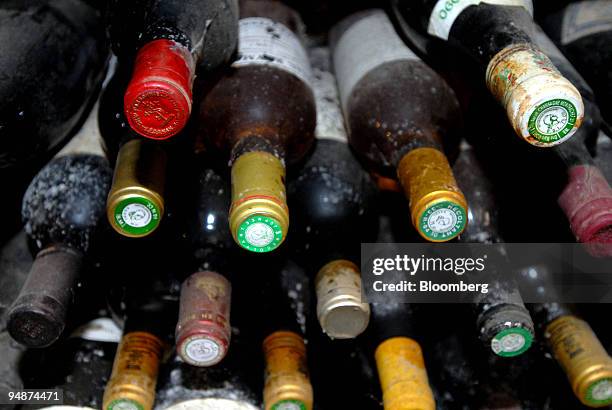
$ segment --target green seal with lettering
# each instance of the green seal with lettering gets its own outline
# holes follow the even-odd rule
[[[586,393],[585,401],[591,405],[600,406],[608,405],[612,404],[612,378],[605,378],[592,383],[589,387]]]
[[[129,399],[118,399],[113,401],[108,405],[106,410],[144,410],[143,406],[137,402]]]
[[[250,251],[260,253],[269,252],[277,248],[283,242],[283,233],[280,225],[275,219],[265,216],[255,215],[248,218],[240,224],[237,230],[237,238],[240,245],[244,248]]]
[[[565,99],[554,99],[545,102],[536,107],[529,119],[528,128],[530,135],[540,142],[547,144],[552,144],[566,137],[574,128],[577,118],[577,109],[573,103]]]
[[[520,355],[529,349],[533,341],[533,334],[529,331],[521,327],[516,327],[514,328],[508,328],[501,331],[495,335],[491,342],[491,350],[497,355],[503,357],[514,357]]]
[[[154,203],[144,197],[134,196],[125,199],[118,203],[114,210],[114,219],[117,227],[122,231],[131,235],[141,236],[149,233],[157,228],[161,219],[160,211]]]
[[[294,400],[290,399],[292,400],[283,400],[276,403],[271,407],[271,410],[307,410],[305,403],[299,400]]]
[[[444,241],[449,240],[459,235],[464,229],[467,223],[467,218],[465,209],[459,204],[449,201],[441,201],[429,206],[422,214],[419,220],[419,230],[425,237],[433,241]]]

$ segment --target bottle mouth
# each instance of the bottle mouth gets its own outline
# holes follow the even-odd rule
[[[113,401],[106,406],[105,410],[144,410],[144,408],[141,404],[134,400],[129,399],[125,399],[121,398],[123,399],[118,399]]]
[[[513,357],[521,355],[531,347],[533,340],[533,334],[528,329],[521,327],[515,327],[511,328],[507,328],[497,333],[491,341],[491,349],[497,356],[504,357]]]
[[[434,192],[423,198],[413,208],[413,223],[422,237],[431,242],[444,242],[452,240],[462,233],[468,223],[466,202],[462,195],[455,192],[445,191]]]
[[[585,405],[592,406],[602,407],[612,404],[612,378],[608,373],[608,377],[598,377],[589,384],[582,401]]]
[[[232,208],[230,212],[230,222],[235,241],[243,248],[252,252],[259,253],[271,252],[280,246],[285,239],[288,228],[288,223],[289,219],[288,214],[284,209],[273,201],[261,198],[252,198],[244,201],[238,206]]]
[[[200,331],[195,331],[191,334],[183,337],[178,343],[180,356],[183,360],[191,365],[201,367],[206,367],[214,365],[220,362],[225,356],[227,351],[228,341],[220,339],[204,329],[200,329]]]
[[[107,202],[107,216],[111,225],[119,234],[129,237],[141,237],[146,236],[154,232],[159,226],[163,216],[164,208],[163,199],[146,191],[125,189],[111,194]]]
[[[43,348],[49,346],[57,340],[62,333],[64,328],[63,321],[57,318],[52,310],[46,310],[39,307],[52,302],[56,302],[52,299],[44,296],[41,298],[30,298],[30,303],[27,308],[18,308],[10,311],[8,316],[7,329],[13,339],[26,346],[32,348]]]
[[[124,108],[127,120],[133,130],[145,137],[158,140],[169,138],[179,133],[185,126],[190,116],[192,104],[192,86],[194,75],[194,63],[193,58],[187,49],[176,42],[162,39],[150,42],[141,48],[135,60],[133,75],[124,95]]]
[[[551,147],[563,143],[574,135],[582,123],[582,114],[584,110],[582,101],[561,91],[557,95],[551,96],[546,95],[542,96],[536,101],[531,101],[531,109],[526,113],[524,117],[515,119],[516,122],[520,122],[520,132],[524,139],[531,144],[540,147]],[[516,114],[521,114],[519,110]]]
[[[612,256],[612,191],[605,177],[597,167],[588,165],[570,167],[568,173],[568,183],[557,201],[569,220],[571,229],[578,241],[585,244],[587,250],[594,256]]]

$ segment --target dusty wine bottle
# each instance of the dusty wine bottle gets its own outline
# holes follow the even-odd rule
[[[609,132],[612,121],[612,86],[610,81],[612,61],[612,48],[610,44],[612,37],[612,5],[607,1],[593,1],[573,2],[560,11],[548,14],[541,19],[543,27],[572,63],[594,89],[598,104],[601,110]]]
[[[111,375],[105,388],[102,409],[107,410],[127,409],[132,410],[152,410],[155,399],[155,391],[160,363],[167,347],[167,333],[170,314],[173,310],[168,308],[170,304],[158,298],[149,300],[140,300],[128,307],[123,336],[116,352]]]
[[[306,346],[304,338],[305,330],[304,319],[294,304],[283,279],[292,278],[297,281],[297,275],[306,275],[299,266],[282,255],[257,255],[257,261],[264,257],[268,263],[257,268],[256,272],[263,281],[260,297],[263,302],[263,315],[266,319],[260,329],[265,365],[263,398],[264,410],[288,409],[313,410],[313,390],[310,380],[306,354]],[[303,303],[307,302],[298,295],[298,300]]]
[[[175,335],[178,355],[189,364],[202,367],[215,365],[225,357],[229,347],[231,335],[230,317],[232,283],[224,276],[232,269],[231,252],[235,246],[228,227],[227,212],[230,202],[230,186],[217,172],[201,165],[210,162],[204,158],[197,159],[199,168],[193,213],[187,219],[187,235],[190,242],[197,271],[185,279],[181,287],[179,314]]]
[[[24,197],[22,207],[22,217],[27,235],[38,251],[26,281],[8,313],[7,329],[15,340],[29,347],[45,347],[57,340],[65,327],[66,316],[78,284],[78,279],[104,214],[104,201],[110,185],[111,171],[98,142],[85,141],[81,144],[71,144],[38,173],[29,186]],[[94,135],[86,135],[90,140]]]
[[[551,275],[546,265],[526,267],[521,273],[524,280],[524,286],[535,288],[545,289],[548,299],[560,301],[532,305],[533,314],[552,354],[565,373],[576,396],[584,405],[591,407],[604,407],[612,404],[612,360],[587,322],[575,315],[571,307],[561,302],[554,288],[550,283]]]
[[[3,2],[0,6],[0,38],[5,38],[0,66],[0,175],[10,181],[16,177],[11,170],[27,168],[34,164],[38,167],[30,172],[30,178],[68,137],[88,109],[103,80],[109,52],[106,44],[102,16],[95,8],[82,1],[54,2],[47,0],[24,2]]]
[[[375,358],[382,394],[384,410],[402,410],[408,408],[423,410],[434,410],[436,406],[434,397],[429,382],[422,351],[420,344],[411,337],[416,333],[414,326],[414,313],[412,307],[408,304],[386,303],[384,304],[372,304],[372,312],[371,325],[368,330],[369,340],[375,347]]]
[[[126,118],[133,129],[142,136],[154,139],[166,139],[175,135],[183,129],[191,113],[193,81],[197,71],[213,71],[227,64],[236,47],[237,35],[237,0],[204,1],[200,0],[166,0],[160,1],[111,2],[111,40],[120,56],[126,55],[125,60],[133,62],[133,71],[123,99]]]
[[[573,135],[580,126],[584,116],[584,108],[580,93],[568,80],[561,75],[549,59],[533,42],[534,24],[532,17],[533,5],[531,0],[508,1],[504,0],[476,0],[466,1],[424,0],[414,1],[394,0],[394,12],[416,30],[458,47],[470,54],[478,63],[485,75],[486,84],[491,93],[504,108],[511,125],[517,135],[534,146],[546,147],[562,143]]]
[[[422,237],[433,242],[443,242],[453,239],[461,233],[467,224],[466,201],[455,180],[447,158],[442,150],[443,142],[452,143],[461,125],[459,105],[453,92],[443,80],[402,43],[385,13],[381,10],[373,10],[351,16],[334,27],[332,34],[333,59],[349,134],[349,141],[353,148],[371,163],[383,168],[394,168],[409,201],[412,223]]]
[[[476,317],[476,328],[479,334],[479,339],[495,354],[502,357],[513,357],[525,353],[530,347],[534,338],[534,325],[529,313],[523,302],[519,289],[512,279],[503,277],[490,265],[486,271],[490,289],[488,293],[478,295],[474,302]],[[501,243],[502,239],[499,230],[498,209],[493,192],[493,184],[487,177],[485,171],[471,148],[467,145],[461,152],[453,168],[458,181],[468,201],[471,218],[470,223],[461,238],[462,243]],[[495,252],[492,247],[488,253],[491,261]],[[499,254],[495,258],[503,259],[503,255]]]
[[[121,99],[127,77],[124,68],[120,67],[107,86],[101,98],[99,114],[100,131],[105,143],[105,150],[114,163],[115,168],[113,180],[107,200],[107,217],[111,226],[120,234],[129,237],[141,237],[149,235],[158,228],[164,214],[165,205],[164,193],[168,156],[165,149],[156,143],[143,139],[130,128],[121,109],[117,104]]]
[[[584,243],[590,253],[596,256],[612,255],[612,248],[608,232],[612,226],[612,189],[601,171],[595,164],[587,148],[595,142],[602,124],[601,112],[595,102],[593,91],[582,77],[538,26],[534,37],[538,45],[550,58],[561,73],[575,84],[583,96],[585,111],[585,118],[581,127],[577,132],[572,140],[565,144],[555,147],[554,152],[566,167],[567,177],[567,182],[558,198],[558,202],[569,221],[572,232],[578,241]]]
[[[355,337],[364,331],[369,320],[369,305],[363,302],[360,270],[354,262],[358,259],[358,247],[344,238],[362,238],[365,242],[368,234],[374,231],[370,201],[373,190],[369,177],[354,157],[349,148],[343,121],[335,78],[330,71],[330,56],[328,47],[318,47],[310,50],[310,54],[313,71],[313,89],[317,106],[316,144],[314,150],[295,178],[288,183],[288,199],[295,222],[291,231],[292,247],[313,274],[317,298],[317,315],[322,329],[329,337],[342,339]]]
[[[230,154],[232,189],[232,203],[229,217],[232,236],[239,245],[252,252],[269,252],[278,247],[286,238],[289,222],[285,188],[285,162],[293,162],[303,157],[312,143],[316,117],[314,97],[310,87],[311,71],[307,55],[299,37],[302,24],[296,12],[279,2],[267,0],[245,0],[241,5],[239,55],[229,72],[214,85],[202,102],[200,113],[201,134],[215,147]]]

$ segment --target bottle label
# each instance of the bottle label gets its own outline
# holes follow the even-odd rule
[[[335,76],[330,71],[317,67],[313,63],[313,92],[315,97],[317,110],[317,122],[315,132],[316,139],[329,139],[345,143],[347,143],[347,134],[344,125],[344,120],[340,105],[339,95]],[[321,58],[329,58],[329,54],[326,48],[325,53]]]
[[[612,2],[605,0],[598,0],[594,1],[585,1],[572,3],[566,8],[561,29],[561,43],[565,45],[587,36],[607,31],[612,31]]]
[[[445,240],[456,236],[463,231],[467,222],[467,218],[464,209],[459,205],[449,201],[444,201],[435,204],[427,208],[423,213],[420,219],[420,232],[426,236],[429,240],[440,241]]]
[[[447,40],[453,24],[457,18],[467,7],[484,3],[503,6],[511,6],[524,7],[533,17],[533,4],[531,0],[438,0],[434,7],[430,16],[428,28],[428,33],[434,36]]]
[[[505,329],[498,333],[491,341],[491,350],[497,355],[503,357],[513,357],[521,354],[528,350],[531,345],[533,338],[532,334],[524,328],[511,328],[509,329]]]
[[[337,77],[342,105],[346,112],[348,99],[355,85],[370,71],[385,63],[401,60],[420,60],[417,56],[404,44],[395,31],[391,22],[383,10],[376,10],[354,24],[344,32],[337,42],[333,56],[334,67]]]
[[[240,67],[252,65],[263,65],[278,68],[294,75],[310,86],[312,74],[308,57],[304,47],[295,33],[282,24],[266,18],[256,17],[250,17],[239,20],[239,34],[238,57],[233,63],[232,67]]]
[[[219,345],[213,340],[205,338],[199,338],[191,340],[187,343],[184,349],[185,355],[194,362],[201,363],[210,363],[216,361],[221,352]]]
[[[152,231],[159,225],[160,219],[160,212],[156,205],[147,199],[142,197],[132,197],[121,201],[116,207],[114,211],[114,216],[117,226],[123,231],[131,235],[143,235]]]

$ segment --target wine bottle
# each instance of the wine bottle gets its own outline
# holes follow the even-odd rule
[[[123,99],[126,118],[133,129],[142,136],[154,139],[166,139],[175,135],[183,129],[191,113],[192,103],[193,82],[197,71],[204,73],[213,71],[228,63],[236,47],[237,35],[237,0],[218,0],[212,1],[194,0],[184,1],[180,0],[140,1],[133,2],[112,1],[110,13],[110,27],[111,41],[118,55],[133,65],[132,75]]]
[[[301,22],[296,12],[280,3],[268,0],[245,0],[241,5],[239,56],[228,73],[214,85],[201,103],[199,133],[213,146],[230,154],[232,189],[232,203],[229,216],[231,232],[238,245],[252,252],[269,252],[279,246],[286,238],[289,222],[285,188],[285,163],[295,162],[305,155],[313,140],[316,113],[314,98],[310,86],[311,70],[306,52],[300,41]]]
[[[514,209],[512,214],[519,215],[523,211],[521,198],[530,197],[532,201],[551,204],[558,203],[559,208],[551,209],[540,217],[537,235],[542,235],[537,241],[556,241],[570,231],[563,227],[563,217],[567,218],[574,239],[586,244],[587,250],[593,254],[602,256],[610,252],[607,234],[610,224],[610,186],[594,162],[590,152],[599,132],[601,117],[589,86],[539,28],[533,40],[551,59],[561,72],[577,86],[583,96],[586,115],[582,125],[571,140],[544,152],[525,149],[504,138],[491,139],[487,127],[498,126],[501,115],[493,110],[489,103],[482,99],[475,101],[472,108],[472,117],[475,125],[473,131],[478,137],[478,144],[473,145],[482,152],[481,158],[489,163],[492,173],[497,174],[493,178],[498,185],[512,184],[520,179],[522,190],[521,195],[517,196],[510,191],[497,193],[504,197],[501,202]],[[546,184],[533,180],[532,176],[543,169],[549,170]],[[517,167],[515,160],[520,157],[524,165]],[[523,241],[525,238],[517,238],[513,241]],[[507,173],[508,168],[513,170],[512,174]],[[568,235],[566,241],[571,241],[572,237]],[[504,135],[511,131],[506,128]]]
[[[587,322],[577,316],[572,307],[562,302],[551,283],[551,273],[546,265],[529,266],[521,271],[523,285],[546,292],[548,303],[532,304],[533,315],[546,341],[548,348],[565,373],[576,396],[584,405],[591,407],[604,407],[612,404],[612,360]]]
[[[264,317],[265,321],[259,323],[265,366],[263,398],[264,410],[271,410],[279,408],[313,410],[313,390],[310,380],[306,355],[306,344],[304,338],[306,331],[304,313],[295,306],[286,285],[287,282],[295,283],[296,279],[305,275],[299,266],[282,255],[259,255],[255,261],[255,255],[251,256],[258,266],[254,273],[258,274],[258,283],[263,284],[260,294],[261,299],[264,303],[262,312],[257,312],[255,317]],[[306,300],[298,296],[297,304],[307,304]],[[262,257],[266,263],[261,265]]]
[[[408,402],[413,409],[432,410],[436,408],[435,400],[429,382],[421,345],[413,338],[416,333],[414,311],[410,304],[390,303],[382,304],[372,304],[372,314],[370,326],[368,330],[368,339],[374,346],[374,353],[382,394],[384,410],[405,409]]]
[[[212,169],[200,166],[210,161],[204,158],[197,159],[199,167],[193,211],[186,220],[188,237],[196,265],[196,271],[184,280],[181,287],[179,317],[176,328],[177,354],[186,362],[195,366],[211,366],[220,362],[226,355],[229,347],[231,335],[230,316],[232,286],[227,277],[232,268],[232,251],[235,247],[229,228],[227,212],[230,202],[230,186],[221,176]]]
[[[57,340],[64,329],[67,312],[78,285],[78,278],[85,262],[87,254],[95,240],[104,211],[104,202],[110,185],[111,171],[98,142],[91,144],[75,142],[67,147],[35,176],[30,184],[23,199],[22,216],[26,232],[36,251],[36,256],[26,281],[8,313],[7,329],[15,340],[29,347],[45,347]],[[93,136],[85,135],[84,140]]]
[[[104,32],[103,19],[98,11],[84,2],[78,1],[56,3],[48,0],[38,0],[20,4],[5,2],[0,6],[0,34],[2,38],[13,39],[20,38],[19,42],[8,41],[4,46],[0,69],[0,124],[0,169],[4,175],[19,167],[29,167],[34,160],[42,166],[41,161],[48,161],[52,154],[66,139],[78,124],[83,114],[87,113],[104,77],[108,53]]]
[[[123,334],[115,355],[112,372],[105,388],[102,407],[104,410],[133,409],[152,410],[155,399],[155,392],[160,363],[168,346],[168,341],[170,325],[176,316],[175,306],[172,301],[163,298],[153,293],[135,296],[135,292],[127,292],[132,298],[128,303]]]
[[[8,41],[3,48],[0,65],[0,181],[3,187],[3,199],[0,206],[4,219],[0,240],[7,239],[20,229],[20,208],[23,195],[30,181],[77,129],[91,108],[104,77],[109,52],[105,41],[103,19],[98,11],[84,2],[70,1],[56,4],[47,0],[38,0],[25,3],[5,2],[0,6],[0,37],[8,39],[19,39],[19,41]]]
[[[533,3],[529,0],[510,1],[502,0],[493,0],[457,2],[449,2],[445,0],[428,0],[412,1],[394,0],[394,11],[398,17],[422,34],[430,36],[463,50],[476,61],[490,91],[496,100],[503,106],[512,127],[519,137],[536,146],[547,147],[562,143],[571,137],[581,125],[584,117],[584,107],[580,93],[557,69],[547,56],[534,44],[535,25],[532,18]]]
[[[359,247],[345,238],[361,238],[365,240],[374,230],[373,217],[370,202],[373,191],[372,183],[351,152],[347,142],[335,79],[330,70],[330,56],[328,47],[319,47],[309,50],[313,69],[313,86],[317,107],[316,144],[314,150],[296,176],[288,184],[288,200],[295,222],[292,226],[291,235],[294,239],[291,244],[297,257],[304,261],[313,277],[317,296],[317,314],[322,330],[332,338],[354,338],[366,329],[369,318],[369,305],[363,302],[360,271],[357,265]],[[343,231],[338,230],[339,225],[344,227]]]
[[[455,180],[447,158],[443,151],[443,142],[452,143],[461,125],[459,105],[452,90],[442,79],[401,42],[389,20],[382,10],[371,10],[348,18],[335,27],[332,33],[333,59],[349,134],[349,141],[353,148],[369,162],[383,168],[396,168],[398,178],[409,201],[412,223],[422,237],[433,242],[449,241],[459,235],[467,225],[466,202]]]
[[[607,1],[584,1],[582,2],[572,2],[563,9],[553,13],[549,13],[542,17],[541,22],[546,31],[567,57],[594,89],[598,104],[601,110],[609,132],[612,122],[612,104],[610,100],[612,93],[612,86],[610,82],[612,59],[612,49],[609,44],[612,37],[612,5]]]
[[[488,293],[478,295],[474,302],[476,317],[476,326],[481,342],[497,355],[503,357],[514,357],[522,354],[529,349],[534,338],[534,325],[516,284],[509,278],[504,278],[495,270],[495,266],[489,266],[487,273],[490,289]],[[470,205],[469,210],[471,217],[470,223],[461,238],[464,243],[498,244],[503,241],[499,231],[498,212],[499,207],[494,197],[492,182],[488,180],[485,171],[471,148],[466,147],[461,152],[453,168],[458,181]],[[492,259],[495,254],[495,260],[503,260],[503,253],[491,248],[489,252]]]
[[[585,243],[589,252],[596,256],[612,255],[612,248],[609,244],[610,239],[607,233],[612,225],[612,189],[601,171],[595,164],[589,150],[596,141],[602,122],[600,110],[596,104],[593,91],[586,82],[543,31],[538,26],[535,38],[539,47],[548,55],[564,76],[571,80],[582,94],[585,107],[585,119],[580,129],[572,140],[565,144],[555,147],[554,152],[567,168],[567,182],[558,198],[559,205],[570,222],[570,227],[577,241]]]
[[[104,91],[100,101],[99,117],[100,131],[104,141],[104,147],[115,166],[113,181],[107,200],[107,217],[110,224],[119,234],[129,237],[142,237],[153,233],[158,227],[163,217],[165,208],[164,193],[168,158],[167,149],[159,144],[143,139],[130,128],[121,109],[117,104],[120,100],[128,78],[124,67],[119,67]]]

